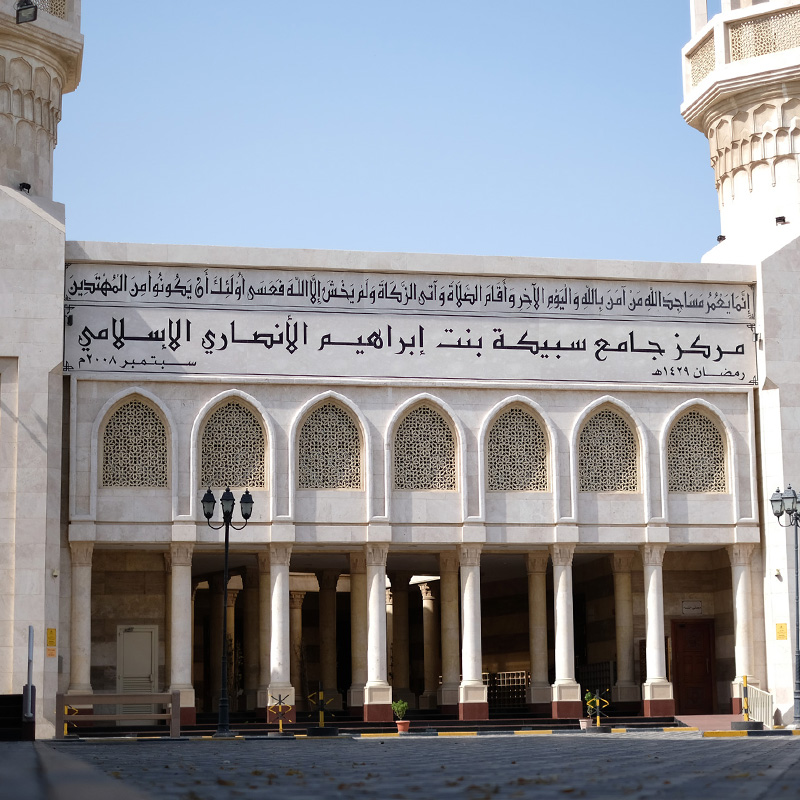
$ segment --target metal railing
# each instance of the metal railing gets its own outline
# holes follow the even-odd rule
[[[762,722],[765,728],[772,728],[774,723],[774,696],[770,693],[759,689],[748,683],[747,690],[748,696],[749,716],[752,721]],[[740,693],[743,686],[739,683]]]

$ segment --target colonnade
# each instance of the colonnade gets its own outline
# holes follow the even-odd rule
[[[439,554],[438,592],[432,584],[421,584],[424,652],[424,690],[418,702],[421,708],[438,707],[463,719],[488,718],[487,688],[482,681],[481,582],[481,544],[465,544]],[[410,693],[409,664],[408,596],[411,573],[393,573],[393,686],[388,681],[386,568],[389,544],[368,544],[350,555],[352,683],[347,692],[348,707],[362,707],[365,721],[391,721],[391,699]],[[278,704],[296,707],[302,634],[302,592],[290,591],[289,574],[292,545],[271,543],[258,553],[257,567],[247,567],[244,583],[245,631],[259,646],[248,648],[245,660],[245,691],[262,710]],[[575,677],[572,571],[575,544],[559,544],[527,552],[530,661],[531,680],[526,699],[533,710],[550,712],[554,718],[573,718],[582,714],[581,688]],[[640,548],[644,574],[646,629],[646,680],[641,688],[634,682],[634,646],[631,577],[635,553],[630,550],[611,553],[614,588],[617,676],[613,700],[620,702],[643,700],[645,716],[674,715],[673,689],[667,677],[664,631],[663,564],[666,544],[648,544]],[[196,702],[192,685],[192,543],[172,543],[168,556],[167,608],[169,689],[181,691],[183,721],[191,722]],[[70,692],[90,692],[92,542],[72,542],[72,618],[70,648]],[[755,544],[740,544],[727,547],[733,576],[736,680],[752,675],[752,634],[750,561]],[[321,683],[327,697],[341,707],[336,671],[336,592],[339,570],[317,572],[320,595],[320,649]],[[553,565],[555,681],[548,682],[547,562]],[[221,629],[222,598],[211,605],[212,628]],[[211,665],[220,663],[222,641],[212,647]]]

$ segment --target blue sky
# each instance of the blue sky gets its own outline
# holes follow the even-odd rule
[[[706,139],[681,120],[681,48],[690,35],[688,2],[491,0],[260,0],[253,2],[182,0],[157,5],[83,0],[84,64],[80,89],[65,97],[55,164],[55,198],[67,205],[68,239],[695,262],[715,244],[719,220]]]

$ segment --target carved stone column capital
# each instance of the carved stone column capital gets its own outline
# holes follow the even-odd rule
[[[171,563],[171,567],[182,566],[191,567],[194,543],[170,543],[169,559]]]
[[[226,604],[228,608],[232,608],[235,606],[235,602],[238,595],[239,591],[238,589],[228,589],[227,591]]]
[[[635,552],[631,551],[616,551],[611,556],[611,561],[612,571],[615,573],[626,573],[631,571],[635,556]]]
[[[551,555],[554,566],[564,567],[571,566],[575,549],[575,544],[558,544],[554,545],[551,545]]]
[[[664,558],[666,550],[666,545],[662,544],[647,544],[641,546],[642,561],[645,566],[655,566],[662,567]]]
[[[292,548],[291,544],[269,544],[269,556],[271,565],[289,567],[290,563]]]
[[[365,545],[365,556],[367,566],[385,567],[389,549],[389,545],[382,543],[372,543]]]
[[[71,557],[73,566],[92,566],[92,559],[94,542],[70,542]]]
[[[737,566],[744,567],[749,565],[755,548],[755,543],[739,543],[731,545],[727,548],[731,566]]]
[[[387,587],[385,590],[385,600],[387,608],[393,605],[393,598],[392,589]]]
[[[306,592],[304,591],[290,591],[290,609],[301,609]]]
[[[366,558],[363,552],[352,552],[349,557],[350,563],[350,574],[363,574],[366,570]]]
[[[526,555],[527,574],[540,573],[546,573],[550,555],[547,550],[534,550],[528,552]]]
[[[389,574],[391,585],[393,591],[408,591],[410,581],[413,576],[413,572],[393,572]]]
[[[455,572],[458,570],[459,565],[458,554],[454,551],[444,551],[439,553],[439,562],[440,572],[444,573]]]
[[[422,583],[418,584],[422,597],[423,602],[428,601],[434,601],[438,598],[438,594],[434,592],[430,583]]]
[[[318,585],[320,591],[327,590],[331,590],[335,591],[337,587],[339,575],[340,574],[338,569],[327,569],[317,572],[316,574]]]
[[[459,563],[461,567],[479,567],[482,545],[474,544],[465,545],[463,544],[458,546]]]
[[[270,573],[270,556],[269,552],[265,551],[259,551],[257,554],[257,560],[259,573],[263,575]]]

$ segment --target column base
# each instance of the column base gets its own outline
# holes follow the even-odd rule
[[[282,714],[284,723],[294,723],[296,720],[296,697],[294,688],[290,685],[271,685],[268,690],[267,707],[267,723],[278,723],[281,714]],[[278,708],[280,702],[281,709]]]
[[[637,703],[641,702],[641,691],[639,686],[635,684],[618,684],[612,688],[611,697],[611,702],[615,704],[620,703]]]
[[[457,711],[459,700],[459,689],[458,685],[441,685],[437,691],[437,701],[442,713],[453,714]]]
[[[675,704],[673,694],[673,688],[670,682],[662,680],[662,681],[647,682],[642,686],[643,698],[643,713],[645,717],[671,716],[675,716]]]
[[[364,703],[364,696],[365,690],[363,685],[352,685],[347,693],[347,702],[348,708],[356,708],[363,707]]]
[[[584,715],[583,701],[581,695],[581,687],[576,681],[566,681],[552,685],[552,717],[557,719],[574,718],[580,718]]]
[[[459,703],[458,708],[458,717],[460,721],[488,720],[489,716],[489,709],[488,702],[473,702],[471,703]]]
[[[393,714],[391,706],[392,700],[392,687],[387,684],[382,683],[373,685],[367,684],[364,689],[364,698],[363,715],[364,721],[370,722],[374,721],[387,722],[393,721]]]
[[[424,692],[419,698],[418,705],[419,709],[428,710],[432,710],[438,708],[437,695],[437,691],[431,691],[429,692]]]
[[[192,726],[196,725],[196,709],[194,706],[186,707],[182,705],[180,711],[180,721],[181,727],[186,726]]]

